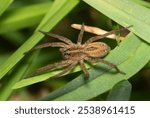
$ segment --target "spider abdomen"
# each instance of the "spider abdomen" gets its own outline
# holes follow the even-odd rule
[[[87,56],[94,57],[103,57],[104,56],[109,52],[110,48],[108,45],[102,42],[92,42],[94,43],[90,43],[86,45],[84,49],[86,53],[87,54],[89,55]]]

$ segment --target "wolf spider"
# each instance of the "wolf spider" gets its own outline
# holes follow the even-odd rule
[[[96,62],[100,62],[105,64],[111,67],[116,69],[116,71],[122,74],[126,74],[120,70],[116,65],[112,63],[107,61],[100,58],[98,57],[102,57],[104,56],[110,51],[110,47],[106,44],[102,42],[94,42],[109,35],[117,32],[128,28],[128,27],[117,30],[113,30],[103,35],[98,35],[90,38],[83,44],[82,45],[82,41],[84,30],[84,24],[82,24],[80,32],[78,36],[77,43],[74,43],[69,39],[65,37],[58,35],[42,31],[39,31],[45,35],[58,39],[62,42],[56,42],[46,43],[39,45],[32,49],[32,50],[39,49],[47,47],[60,47],[60,52],[62,53],[63,59],[62,61],[47,65],[34,71],[33,72],[31,75],[35,75],[44,71],[54,68],[64,68],[64,70],[54,76],[52,76],[56,78],[62,76],[67,72],[71,70],[78,64],[79,64],[87,80],[89,78],[89,74],[84,63],[85,61],[94,63]]]

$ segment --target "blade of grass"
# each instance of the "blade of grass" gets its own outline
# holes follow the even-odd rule
[[[15,84],[12,88],[12,89],[16,89],[28,86],[36,83],[44,81],[53,76],[61,72],[63,70],[54,70],[48,73],[36,76],[27,78],[20,81]],[[81,70],[79,66],[77,66],[74,70],[73,72],[77,72]],[[67,74],[66,72],[65,76]]]
[[[36,4],[32,5],[23,7],[15,9],[5,13],[5,14],[2,18],[1,16],[0,23],[0,34],[5,33],[12,31],[13,31],[24,28],[38,24],[44,15],[51,6],[53,2],[47,2],[45,3]]]
[[[87,82],[84,79],[82,75],[73,80],[67,84],[63,87],[51,93],[47,96],[41,99],[42,100],[54,100],[52,99],[59,100],[88,100],[109,90],[110,89],[118,82],[125,79],[128,79],[136,73],[149,61],[150,57],[150,55],[148,56],[147,54],[150,50],[150,48],[146,43],[142,42],[139,38],[132,34],[133,35],[130,34],[120,45],[120,46],[114,49],[106,58],[106,60],[107,60],[118,65],[120,69],[126,73],[126,75],[124,75],[117,73],[114,74],[110,72],[106,72],[106,70],[101,70],[106,67],[102,64],[100,64],[100,68],[98,69],[96,69],[94,68],[89,71],[91,76],[90,75],[90,79],[94,79],[94,80]],[[140,59],[143,58],[144,56],[144,59]],[[144,51],[145,49],[146,51],[146,52]],[[128,49],[127,47],[128,45]]]
[[[150,6],[149,2],[140,0],[131,0],[134,2],[145,7],[150,8]]]
[[[0,91],[0,100],[7,100],[10,96],[14,90],[12,89],[11,89],[14,84],[18,81],[23,78],[24,75],[32,63],[33,57],[34,59],[37,55],[37,53],[36,53],[32,55],[26,60],[21,63],[21,66],[17,66],[19,67],[15,68],[15,72],[7,77],[10,79],[5,80],[2,85]]]
[[[134,25],[132,26],[134,27],[130,28],[132,32],[133,32],[144,40],[150,43],[150,37],[149,39],[150,33],[150,11],[149,9],[144,7],[129,0],[82,0],[85,2],[107,16],[112,19],[116,22],[120,24],[125,27],[126,26]],[[144,31],[141,30],[145,29],[144,30]]]
[[[36,31],[41,28],[42,30],[47,31],[51,30],[60,20],[76,6],[79,2],[78,0],[69,0],[71,1],[65,0],[56,0],[51,7],[46,16],[46,18],[44,18],[44,24],[42,21],[42,26],[37,28],[37,30]],[[2,79],[2,77],[18,63],[24,56],[24,52],[28,51],[29,50],[35,46],[43,37],[44,35],[40,34],[42,33],[36,32],[19,48],[15,53],[12,54],[12,55],[8,60],[7,59],[3,65],[1,65],[0,70],[0,79]]]
[[[124,80],[120,82],[113,86],[113,87],[109,93],[107,97],[107,100],[110,101],[127,101],[131,98],[130,97],[132,86],[129,82],[130,81]]]
[[[9,53],[5,54],[0,54],[0,64],[4,62],[6,62],[4,61],[8,59],[8,58],[11,54],[12,53]]]
[[[0,0],[0,17],[1,15],[9,6],[13,1],[14,0]]]

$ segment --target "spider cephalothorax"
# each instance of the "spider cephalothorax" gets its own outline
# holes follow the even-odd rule
[[[104,56],[109,52],[110,48],[108,45],[102,42],[94,42],[97,41],[99,39],[103,38],[113,33],[115,33],[118,31],[120,31],[125,29],[127,28],[123,28],[119,30],[114,30],[107,33],[103,35],[98,35],[90,38],[83,44],[82,45],[82,41],[84,30],[84,25],[83,23],[78,37],[77,43],[73,43],[72,41],[65,37],[50,33],[42,31],[39,31],[42,33],[48,36],[50,36],[58,39],[62,42],[45,43],[37,46],[33,49],[38,49],[48,47],[60,47],[60,52],[62,53],[64,60],[51,64],[48,65],[38,69],[32,73],[32,75],[54,68],[64,68],[64,70],[53,77],[58,77],[62,76],[67,72],[74,68],[77,64],[79,64],[87,80],[89,78],[89,74],[84,63],[85,61],[94,63],[96,62],[100,62],[105,64],[113,68],[114,68],[120,73],[125,74],[121,71],[120,71],[116,65],[112,63],[107,61],[100,58]]]

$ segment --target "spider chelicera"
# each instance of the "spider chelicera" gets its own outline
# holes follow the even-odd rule
[[[64,75],[67,72],[71,70],[78,64],[79,64],[83,72],[86,79],[90,78],[89,77],[89,74],[87,69],[85,65],[85,61],[93,63],[98,62],[104,63],[112,68],[115,68],[117,72],[121,73],[122,74],[126,74],[123,72],[114,64],[100,58],[106,55],[107,55],[110,50],[110,48],[106,43],[100,42],[94,42],[96,41],[107,36],[111,34],[113,34],[122,30],[129,28],[131,26],[117,30],[113,30],[109,32],[102,35],[98,35],[90,38],[83,44],[82,45],[82,41],[84,30],[84,24],[82,24],[81,28],[77,41],[77,43],[74,43],[69,39],[65,37],[59,35],[46,32],[42,31],[39,31],[45,35],[58,39],[62,42],[55,42],[45,43],[37,46],[32,49],[32,50],[39,49],[47,47],[60,47],[60,52],[62,53],[63,59],[62,61],[47,65],[36,70],[31,73],[32,76],[47,70],[54,68],[64,68],[64,70],[52,77],[57,78]]]

